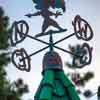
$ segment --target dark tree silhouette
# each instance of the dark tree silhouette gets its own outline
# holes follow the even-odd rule
[[[79,87],[83,87],[84,88],[87,83],[94,77],[94,73],[92,72],[88,72],[84,73],[84,76],[83,73],[80,73],[76,71],[76,69],[79,67],[76,67],[81,65],[79,65],[80,63],[80,58],[77,58],[77,62],[78,63],[73,63],[74,61],[72,60],[75,60],[76,58],[72,55],[71,54],[72,62],[71,63],[67,62],[65,64],[67,67],[73,70],[75,70],[73,73],[68,73],[68,74],[71,78],[73,82],[78,89],[77,90],[78,93],[81,94],[87,98],[90,98],[93,94],[91,90],[89,89],[88,89],[83,92],[82,91]],[[81,51],[79,52],[77,51],[81,50],[81,47],[83,47],[79,44],[74,46],[69,45],[69,50],[75,54],[80,56],[81,55]]]
[[[3,9],[2,8],[1,6],[0,9],[0,100],[20,100],[20,99],[23,94],[28,92],[28,86],[25,84],[24,83],[22,79],[18,79],[17,81],[11,83],[8,79],[7,81],[6,75],[7,77],[7,73],[5,69],[5,68],[8,64],[8,62],[9,64],[11,60],[10,58],[10,54],[8,50],[9,50],[11,46],[9,42],[9,27],[8,29],[9,25],[9,20],[8,16],[6,16]]]
[[[97,94],[98,100],[100,100],[100,87],[99,85]]]

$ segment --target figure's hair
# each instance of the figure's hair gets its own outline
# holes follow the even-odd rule
[[[39,10],[46,8],[52,7],[53,9],[58,8],[62,8],[63,12],[67,11],[66,10],[65,4],[65,0],[31,0],[36,4],[35,8],[37,9],[41,9]]]

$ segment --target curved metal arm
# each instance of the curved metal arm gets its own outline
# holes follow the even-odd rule
[[[31,18],[33,16],[37,16],[41,15],[41,12],[38,11],[38,12],[31,14],[30,13],[25,15],[26,17]]]
[[[84,43],[78,52],[80,53],[78,55],[82,56],[80,57],[75,56],[73,59],[72,64],[72,66],[74,66],[76,68],[83,68],[85,66],[90,64],[92,60],[92,48],[86,43]]]
[[[26,71],[29,72],[31,68],[30,59],[30,57],[26,58],[28,59],[20,60],[23,59],[25,57],[29,56],[28,55],[24,48],[20,48],[22,49],[16,49],[12,54],[12,58],[11,56],[13,64],[17,67],[15,68],[17,68],[22,71]],[[15,57],[18,59],[19,57],[19,62],[14,61],[16,60]]]
[[[25,35],[27,35],[29,31],[29,27],[26,21],[22,20],[18,21],[14,21],[14,22],[11,27],[10,31],[9,35],[10,33],[10,39],[12,47],[13,46],[15,46],[23,41],[26,37]]]
[[[76,34],[76,37],[79,39],[81,39],[85,41],[90,41],[93,37],[94,33],[93,35],[93,31],[91,27],[87,21],[82,18],[78,15],[76,15],[73,22],[72,23],[72,24],[74,28],[74,32],[80,31]],[[83,25],[84,25],[84,26],[83,27]]]

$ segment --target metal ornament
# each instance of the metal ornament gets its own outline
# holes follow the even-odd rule
[[[74,56],[73,63],[72,61],[73,66],[78,67],[76,68],[81,68],[85,66],[90,64],[92,60],[92,49],[94,49],[87,44],[88,43],[83,43],[82,47],[77,49],[77,53],[75,54],[82,56],[80,57]]]
[[[27,59],[23,60],[22,59],[27,56],[28,56],[28,55],[24,48],[20,48],[22,49],[16,49],[12,54],[12,61],[13,63],[16,67],[17,68],[22,71],[26,71],[29,72],[31,68],[30,60],[29,56]],[[18,63],[14,60],[17,59],[18,59]]]
[[[76,35],[77,38],[80,39],[87,41],[90,41],[93,37],[93,31],[91,27],[86,20],[85,20],[78,15],[76,15],[73,22],[72,23],[72,24],[74,28],[74,32],[75,32],[79,31],[78,32]]]
[[[83,44],[81,49],[80,51],[80,55],[78,54],[73,53],[60,47],[55,44],[57,44],[73,36],[77,36],[75,37],[79,40],[90,41],[93,37],[93,31],[91,27],[86,20],[85,20],[78,15],[75,16],[74,21],[72,21],[72,25],[74,29],[74,33],[71,34],[55,42],[54,43],[53,35],[67,31],[67,29],[62,29],[64,28],[60,27],[58,23],[49,17],[54,15],[55,17],[63,15],[59,12],[54,13],[48,10],[48,8],[44,9],[43,9],[33,14],[28,14],[24,15],[27,16],[29,18],[33,16],[36,16],[41,15],[44,19],[44,21],[42,27],[42,32],[35,35],[36,36],[31,36],[28,34],[29,30],[29,26],[27,22],[23,20],[17,21],[14,22],[11,27],[10,36],[11,45],[14,46],[15,46],[25,40],[25,38],[29,38],[37,41],[46,45],[45,47],[32,53],[33,54],[27,54],[27,53],[24,48],[18,49],[15,50],[12,54],[12,61],[13,63],[16,67],[17,68],[22,71],[26,71],[29,72],[31,70],[30,57],[39,53],[48,48],[49,48],[50,52],[54,51],[54,48],[58,49],[66,53],[68,53],[72,55],[74,55],[73,64],[76,64],[77,63],[77,59],[80,59],[80,66],[74,66],[77,68],[81,68],[85,66],[90,64],[92,59],[92,47],[91,47],[86,43]],[[48,35],[49,35],[49,43],[43,40],[39,39],[39,37],[45,36]],[[46,32],[46,29],[51,25],[57,28],[59,30],[50,30]],[[19,61],[20,62],[16,63],[16,59],[18,59],[19,57]],[[85,54],[84,52],[85,49]]]
[[[93,31],[91,27],[88,23],[87,21],[86,21],[78,15],[76,15],[73,22],[72,23],[72,27],[74,28],[74,32],[73,33],[66,36],[55,42],[53,36],[58,34],[62,34],[62,33],[67,31],[67,28],[63,28],[59,25],[57,21],[52,18],[51,16],[55,16],[55,18],[58,18],[58,16],[62,16],[65,11],[66,11],[65,6],[65,0],[31,0],[35,3],[35,7],[38,11],[34,13],[30,13],[25,15],[26,17],[30,18],[34,16],[42,16],[43,20],[42,27],[42,32],[34,35],[36,36],[30,36],[32,35],[28,34],[29,30],[29,26],[27,22],[23,20],[17,21],[15,21],[12,25],[11,29],[11,33],[10,38],[12,46],[15,46],[25,40],[25,38],[29,38],[37,41],[46,45],[46,46],[30,54],[28,54],[24,48],[19,49],[15,49],[13,53],[12,54],[12,61],[16,68],[22,71],[23,71],[29,72],[31,69],[31,56],[33,56],[43,51],[48,48],[49,48],[49,51],[45,53],[45,54],[42,61],[43,61],[42,66],[42,72],[43,78],[41,82],[40,83],[39,87],[36,92],[34,98],[34,100],[53,100],[51,99],[56,100],[56,99],[63,100],[67,99],[68,100],[80,100],[80,99],[72,83],[65,74],[63,70],[63,66],[61,58],[58,53],[54,50],[55,48],[60,50],[66,53],[73,55],[73,64],[77,66],[74,67],[79,68],[81,68],[85,66],[90,64],[92,59],[92,47],[89,46],[89,44],[85,43],[81,46],[80,47],[76,53],[74,52],[69,51],[58,46],[57,44],[69,38],[74,36],[79,40],[90,41],[93,37]],[[49,42],[47,42],[44,40],[40,39],[40,37],[46,36],[48,35],[49,37]],[[54,27],[58,30],[53,30],[51,29],[47,31],[47,28],[50,26]],[[56,8],[60,10],[61,11],[56,11],[56,13],[50,10],[49,8],[55,9]],[[77,62],[78,59],[79,62]]]
[[[19,21],[15,21],[12,25],[10,32],[11,34],[10,33],[11,37],[10,35],[11,45],[14,46],[15,46],[20,43],[26,38],[25,35],[22,34],[28,34],[29,30],[29,27],[26,21],[22,20]]]

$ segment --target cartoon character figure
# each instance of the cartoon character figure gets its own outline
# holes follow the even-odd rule
[[[51,18],[49,17],[51,16],[55,16],[55,18],[56,18],[61,15],[62,15],[61,12],[57,11],[55,12],[57,13],[54,13],[49,10],[49,9],[51,5],[54,9],[55,5],[54,7],[54,1],[56,0],[40,0],[40,3],[39,0],[36,0],[39,2],[36,2],[37,4],[35,7],[35,8],[41,10],[33,14],[26,14],[27,17],[31,18],[33,16],[37,16],[41,15],[44,19],[43,25],[42,26],[42,30],[41,34],[45,33],[47,28],[50,26],[56,27],[56,28],[60,30],[58,31],[64,32],[62,31],[66,31],[66,29],[61,28],[58,23]],[[64,7],[62,7],[64,13],[65,11],[65,7],[63,4]],[[33,1],[35,2],[35,0]]]

